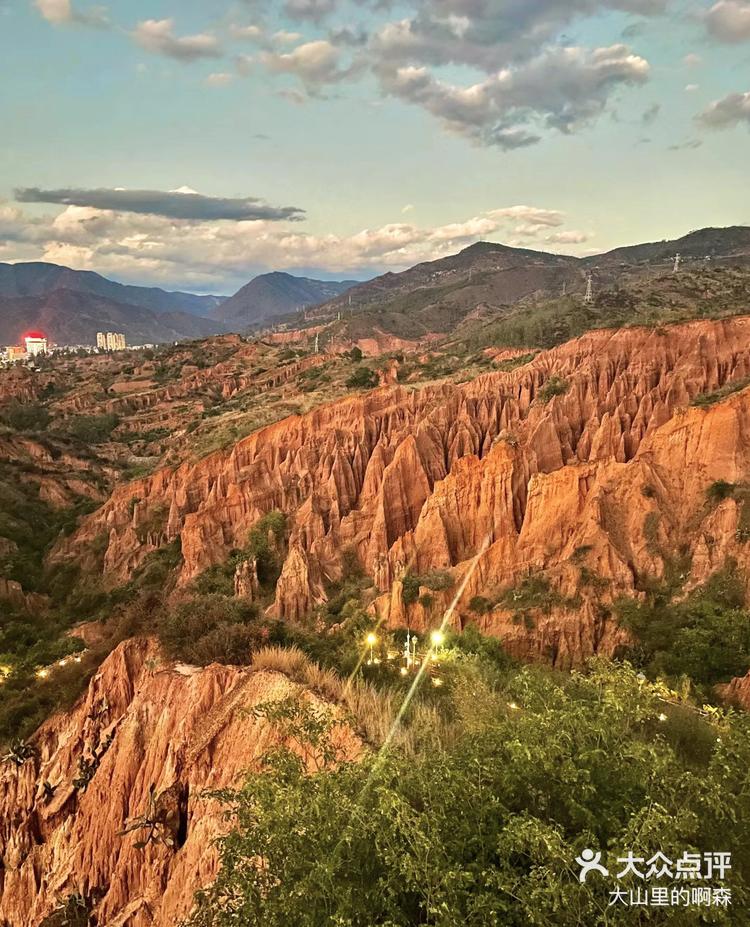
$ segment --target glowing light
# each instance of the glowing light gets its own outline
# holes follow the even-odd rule
[[[371,647],[375,646],[377,644],[378,640],[377,636],[373,633],[367,634],[366,643]]]
[[[62,659],[58,662],[58,666],[63,667],[65,667],[67,664],[67,659]]]
[[[444,684],[443,683],[442,679],[438,677],[434,677],[432,680],[432,683],[434,687],[440,687]]]
[[[44,679],[48,677],[50,672],[46,669],[41,669],[37,671],[36,676],[39,678]]]
[[[664,713],[660,713],[657,719],[661,722],[665,722],[668,720],[668,716]]]
[[[400,673],[402,676],[406,676],[408,673],[408,671],[406,667],[401,667],[400,672]]]
[[[443,632],[439,630],[436,630],[431,633],[431,642],[434,647],[440,647],[444,644],[445,636]]]
[[[511,710],[520,710],[520,706],[515,702],[510,702],[509,701],[508,706]]]

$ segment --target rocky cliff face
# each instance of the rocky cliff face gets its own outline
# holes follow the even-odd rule
[[[493,605],[478,619],[487,632],[501,634],[512,651],[568,667],[597,651],[612,653],[624,637],[602,606],[619,594],[635,595],[646,577],[660,577],[676,559],[687,564],[686,584],[699,584],[730,555],[746,565],[750,553],[737,531],[740,503],[730,498],[717,508],[706,505],[706,490],[714,480],[743,481],[750,470],[750,397],[742,391],[714,405],[691,407],[692,399],[750,377],[750,318],[666,328],[591,332],[512,371],[490,373],[463,385],[447,383],[416,390],[389,386],[288,419],[254,433],[230,450],[123,487],[53,554],[56,560],[79,556],[86,543],[106,532],[109,539],[104,565],[113,582],[127,578],[151,549],[181,534],[184,583],[243,543],[248,531],[262,515],[276,508],[290,516],[289,552],[272,610],[281,617],[296,618],[325,596],[325,582],[340,577],[343,551],[354,550],[382,594],[376,606],[384,621],[417,627],[435,622],[454,596],[453,622],[459,626],[478,615],[469,602],[481,595]],[[544,571],[553,586],[544,610],[528,621],[500,603],[498,595],[535,571]],[[437,569],[452,571],[454,588],[430,595],[433,603],[404,606],[399,583],[406,569],[418,574]]]
[[[217,871],[217,855],[212,841],[225,827],[221,806],[204,792],[241,784],[244,773],[268,747],[280,742],[279,733],[250,712],[258,704],[285,698],[301,689],[280,673],[213,665],[203,669],[165,662],[153,642],[137,638],[120,645],[103,664],[84,697],[71,712],[52,717],[33,737],[36,756],[19,766],[6,762],[0,768],[0,923],[13,927],[35,927],[69,895],[78,893],[92,903],[97,922],[108,927],[174,927],[189,913],[195,890],[211,882]],[[126,822],[149,816],[153,807],[160,822],[156,834],[165,838],[138,849],[148,832],[147,827],[122,835]],[[362,745],[343,728],[338,733],[342,750],[355,758]]]

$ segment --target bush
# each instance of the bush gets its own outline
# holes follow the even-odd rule
[[[266,642],[269,633],[258,619],[257,607],[242,601],[213,594],[195,596],[174,606],[165,608],[158,619],[157,633],[166,653],[170,658],[182,660],[190,664],[206,665],[212,662],[235,664],[250,664],[254,648]]]
[[[346,386],[350,388],[358,388],[371,389],[378,385],[378,378],[375,372],[366,366],[362,366],[356,369],[346,382]]]
[[[75,416],[66,422],[67,431],[70,435],[85,443],[94,445],[103,443],[109,440],[114,430],[120,422],[118,416],[113,414]]]
[[[674,603],[664,594],[654,593],[648,601],[622,600],[616,604],[617,617],[636,637],[641,647],[637,662],[653,677],[661,674],[676,678],[686,675],[699,685],[710,686],[745,674],[750,668],[750,614],[744,609],[745,595],[742,580],[736,574],[733,566],[712,576],[704,587],[694,592],[682,602]]]
[[[478,614],[488,614],[494,607],[494,603],[488,598],[481,596],[474,596],[468,603],[470,610]]]
[[[420,587],[425,587],[435,592],[450,589],[454,584],[453,576],[447,571],[434,570],[421,575],[408,572],[402,577],[402,600],[405,605],[410,605],[418,600]]]
[[[2,408],[0,412],[0,420],[17,431],[42,431],[46,429],[50,421],[51,416],[45,407],[36,403],[23,403],[13,400]]]
[[[541,403],[548,403],[553,397],[564,395],[569,389],[569,385],[568,381],[557,376],[552,376],[538,392],[538,398]]]
[[[730,497],[735,493],[736,485],[725,480],[718,480],[711,484],[707,490],[707,497],[710,503],[718,503]]]
[[[663,707],[648,685],[642,685],[631,668],[594,663],[589,672],[558,680],[530,668],[519,671],[496,689],[469,662],[465,680],[452,697],[452,713],[462,720],[454,738],[446,744],[433,741],[414,756],[396,748],[347,763],[336,750],[331,713],[285,712],[283,704],[266,707],[298,749],[272,750],[239,791],[222,792],[235,826],[219,840],[221,867],[214,885],[202,893],[190,923],[195,927],[226,927],[240,923],[249,927],[312,927],[332,923],[361,927],[389,924],[393,927],[505,924],[603,927],[611,922],[609,880],[591,879],[580,885],[574,861],[584,847],[600,847],[610,868],[636,833],[638,854],[647,859],[659,851],[676,860],[687,848],[721,847],[732,854],[732,911],[715,910],[711,923],[728,926],[749,899],[747,825],[750,809],[746,783],[750,754],[750,720],[740,717],[719,727],[704,723],[713,736],[699,763],[688,762],[670,741],[673,721],[659,722]],[[680,911],[680,927],[698,927],[704,914],[698,907]],[[669,907],[652,909],[650,925],[677,924]],[[317,757],[316,771],[309,774],[298,753]],[[684,725],[673,738],[684,738]]]

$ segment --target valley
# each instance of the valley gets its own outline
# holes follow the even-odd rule
[[[577,260],[476,245],[437,270],[457,280],[433,285],[435,269],[415,268],[399,281],[364,284],[312,310],[251,334],[223,333],[153,348],[87,356],[57,355],[0,370],[0,921],[14,927],[223,925],[231,923],[321,925],[332,909],[353,923],[418,924],[434,897],[467,922],[606,923],[607,896],[598,884],[581,891],[565,876],[540,895],[537,872],[566,865],[585,846],[628,841],[631,824],[662,808],[643,840],[666,851],[725,840],[735,856],[737,903],[746,895],[745,785],[750,699],[750,312],[744,231],[699,234],[700,259],[675,273],[662,262],[673,243],[603,260],[592,301],[585,300]],[[444,855],[432,864],[410,843],[414,834]],[[467,832],[456,839],[452,820],[458,801],[466,808]],[[576,897],[567,921],[555,914],[560,899]],[[473,841],[487,827],[504,846]],[[462,871],[463,889],[441,875],[443,869]],[[261,846],[271,881],[252,861]],[[293,900],[304,883],[309,912]],[[511,266],[482,270],[501,255]]]

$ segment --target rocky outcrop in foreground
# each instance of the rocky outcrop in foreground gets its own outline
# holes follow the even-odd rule
[[[9,761],[0,766],[0,923],[13,927],[35,927],[66,898],[75,893],[89,900],[102,927],[175,927],[189,912],[195,890],[212,882],[217,870],[217,853],[212,841],[226,826],[219,803],[205,794],[207,790],[237,786],[262,753],[281,740],[277,731],[251,714],[254,706],[293,695],[301,689],[281,673],[215,665],[203,669],[164,662],[154,642],[137,638],[121,644],[104,662],[85,695],[72,711],[51,717],[31,740],[36,755],[19,766]],[[150,829],[143,827],[123,835],[127,823],[157,817],[157,839],[138,849]],[[338,733],[341,749],[355,757],[361,743],[343,728]]]

